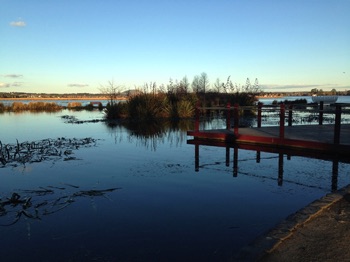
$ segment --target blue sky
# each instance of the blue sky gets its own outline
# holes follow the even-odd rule
[[[206,72],[212,85],[218,77],[224,83],[229,75],[234,83],[245,84],[247,77],[253,82],[257,78],[264,91],[298,91],[316,88],[326,90],[350,90],[350,0],[185,0],[86,0],[82,1],[72,0],[0,0],[0,92],[91,93],[98,93],[101,86],[111,81],[129,90],[151,82],[167,85],[170,79],[180,80],[186,75],[191,83],[194,76]]]

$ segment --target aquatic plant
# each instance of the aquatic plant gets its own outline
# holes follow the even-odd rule
[[[17,223],[22,218],[38,220],[41,220],[43,216],[53,214],[69,206],[77,200],[77,198],[86,197],[92,197],[105,196],[106,194],[122,188],[117,188],[82,190],[77,190],[79,186],[67,184],[63,186],[54,186],[40,187],[39,189],[29,190],[18,190],[17,192],[13,192],[10,197],[6,197],[3,201],[0,197],[0,226],[11,226]],[[77,191],[72,194],[70,188],[68,195],[65,191],[66,187],[75,188]],[[57,198],[51,196],[55,194],[55,190],[60,192]],[[49,199],[44,197],[50,195]]]
[[[52,160],[57,160],[63,158],[64,161],[73,160],[77,160],[77,158],[70,155],[74,154],[74,151],[79,149],[79,147],[89,147],[96,144],[96,140],[92,138],[88,138],[78,139],[74,138],[72,139],[61,137],[63,138],[51,139],[46,139],[38,141],[29,142],[25,142],[13,144],[3,144],[0,140],[0,164],[0,168],[10,165],[17,166],[17,164],[21,164],[26,165],[26,163],[40,162],[51,159]]]

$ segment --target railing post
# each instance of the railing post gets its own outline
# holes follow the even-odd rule
[[[319,125],[323,125],[323,113],[324,105],[324,101],[320,101],[319,110]]]
[[[262,119],[261,120],[262,116],[262,104],[260,101],[258,104],[258,112],[257,127],[259,128],[261,127],[261,123]]]
[[[196,106],[195,111],[195,131],[199,131],[199,119],[200,115],[199,102]]]
[[[226,116],[226,128],[228,131],[231,127],[231,122],[230,124],[231,116],[231,111],[230,113],[231,104],[229,103],[227,103],[226,108],[227,109]]]
[[[340,136],[341,118],[341,105],[336,105],[335,117],[334,134],[334,144],[339,144],[340,142]]]
[[[280,133],[280,135],[279,133],[281,139],[285,138],[284,137],[285,125],[285,105],[282,103],[280,106],[280,131],[279,129]]]
[[[291,104],[289,105],[288,118],[288,126],[292,126],[292,122],[293,116],[292,118],[293,110],[293,105]]]
[[[239,119],[239,106],[236,102],[234,105],[234,132],[235,136],[238,135]]]

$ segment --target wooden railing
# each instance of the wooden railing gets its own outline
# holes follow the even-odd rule
[[[350,108],[350,104],[336,104],[325,111],[323,102],[321,102],[317,105],[308,105],[304,104],[300,105],[295,105],[291,104],[286,105],[282,103],[278,106],[266,106],[259,102],[256,106],[240,107],[237,103],[232,107],[229,102],[225,107],[220,106],[216,107],[197,107],[195,115],[195,130],[198,131],[199,129],[200,115],[201,111],[206,110],[215,110],[226,111],[226,129],[232,129],[231,122],[233,117],[233,131],[236,136],[238,133],[239,128],[240,110],[252,110],[256,112],[257,120],[257,128],[261,128],[262,124],[262,116],[264,109],[270,111],[279,112],[279,137],[284,139],[285,129],[285,124],[287,121],[288,126],[292,126],[293,122],[293,112],[299,111],[306,112],[314,113],[318,113],[318,124],[323,125],[324,114],[335,114],[334,127],[334,144],[339,144],[340,138],[341,122],[342,114],[350,114],[350,110],[346,108]],[[297,108],[298,106],[309,107],[316,107],[316,109],[309,110],[307,109],[301,109]],[[331,111],[330,108],[335,108]]]

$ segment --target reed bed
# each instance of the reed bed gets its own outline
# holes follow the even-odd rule
[[[67,107],[70,108],[81,108],[82,107],[82,103],[80,102],[72,102],[68,103]]]
[[[29,102],[28,104],[21,102],[13,102],[10,106],[6,106],[2,103],[0,103],[0,111],[1,113],[6,112],[21,112],[25,111],[38,112],[55,112],[59,111],[63,109],[63,107],[53,102]]]

